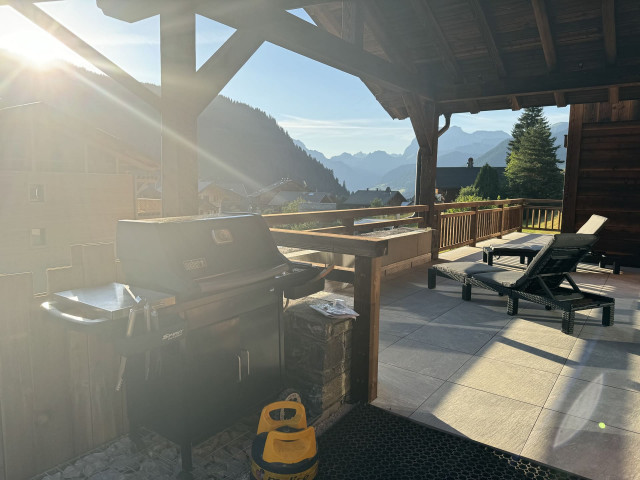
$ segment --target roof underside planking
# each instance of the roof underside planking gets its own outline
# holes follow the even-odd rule
[[[633,0],[359,0],[330,2],[318,0],[201,0],[193,2],[197,13],[238,29],[255,31],[266,40],[360,77],[391,116],[400,119],[410,116],[405,103],[407,91],[422,99],[435,102],[440,113],[472,112],[577,103],[640,99],[640,2]],[[106,14],[128,21],[135,21],[160,13],[164,7],[161,0],[129,2],[118,0],[97,0]],[[320,29],[299,20],[284,10],[303,7]]]

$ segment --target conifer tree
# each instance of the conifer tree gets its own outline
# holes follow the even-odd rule
[[[563,163],[557,159],[556,152],[559,147],[554,145],[555,139],[551,137],[551,131],[545,118],[543,120],[523,130],[510,154],[510,160],[505,170],[505,177],[508,183],[509,195],[513,198],[561,198],[563,187],[563,173],[558,167],[558,163]]]
[[[498,171],[486,163],[479,171],[474,183],[474,186],[480,196],[487,199],[497,199],[500,194],[500,180]]]
[[[511,153],[518,150],[521,138],[527,129],[539,123],[544,123],[548,128],[549,126],[547,120],[543,115],[543,111],[542,107],[529,107],[524,109],[514,126],[511,133],[513,139],[509,142],[508,146],[506,162],[508,164],[510,160]]]

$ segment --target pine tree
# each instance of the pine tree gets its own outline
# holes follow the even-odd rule
[[[474,183],[474,186],[480,196],[489,199],[497,199],[500,194],[500,179],[498,171],[486,163],[479,171]]]
[[[548,129],[549,126],[547,120],[543,115],[543,111],[542,107],[530,107],[524,109],[514,126],[511,133],[513,139],[509,142],[508,146],[506,162],[508,164],[510,160],[511,152],[517,152],[520,144],[521,139],[525,131],[529,128],[542,122]]]
[[[559,147],[553,145],[556,138],[551,138],[551,132],[547,121],[545,120],[525,129],[520,136],[517,147],[510,153],[510,160],[505,170],[505,176],[508,183],[509,195],[513,198],[560,198],[563,190],[563,173],[558,167],[558,163],[563,163],[557,159],[556,152]]]

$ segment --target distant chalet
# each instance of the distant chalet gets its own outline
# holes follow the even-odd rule
[[[378,199],[382,202],[383,206],[399,206],[408,200],[398,191],[392,190],[389,187],[385,190],[374,189],[359,190],[352,194],[343,204],[343,208],[368,208],[374,200]]]
[[[436,172],[436,194],[442,195],[445,202],[453,202],[457,196],[461,188],[473,185],[481,167],[475,167],[437,167]],[[501,178],[504,174],[505,167],[492,167],[497,171]]]

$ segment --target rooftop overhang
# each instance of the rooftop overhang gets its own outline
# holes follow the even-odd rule
[[[199,14],[238,29],[252,31],[264,40],[360,77],[392,118],[407,118],[411,112],[407,105],[408,93],[415,94],[420,99],[436,103],[440,113],[473,112],[528,107],[636,99],[640,98],[640,5],[636,0],[586,0],[582,1],[508,0],[365,0],[334,1],[310,0],[193,0],[179,3],[180,8],[190,8]],[[165,0],[96,0],[106,15],[130,22],[160,14],[165,9],[176,8],[176,2]],[[304,7],[318,28],[285,11]]]

